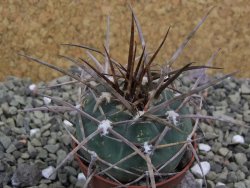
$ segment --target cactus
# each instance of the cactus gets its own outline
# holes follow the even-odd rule
[[[72,110],[77,112],[77,116],[76,121],[70,121],[76,126],[76,136],[71,135],[77,145],[67,158],[77,152],[87,162],[96,167],[95,173],[106,176],[120,183],[131,184],[135,183],[149,175],[150,179],[151,187],[155,187],[156,177],[168,177],[169,174],[177,172],[176,168],[179,164],[188,146],[195,152],[192,146],[192,137],[197,128],[198,122],[203,117],[195,114],[190,115],[189,106],[199,109],[199,105],[197,106],[196,94],[226,78],[227,78],[235,73],[229,74],[219,78],[200,85],[199,82],[203,75],[199,77],[193,87],[187,92],[183,92],[180,88],[175,86],[175,82],[182,73],[191,70],[198,69],[215,68],[207,66],[196,66],[190,63],[178,69],[172,69],[172,65],[183,50],[188,42],[205,20],[211,10],[207,13],[167,62],[162,64],[160,70],[155,70],[154,65],[156,56],[160,50],[167,38],[170,28],[167,31],[162,41],[152,56],[148,52],[138,19],[131,8],[132,17],[128,59],[127,66],[121,64],[111,58],[108,46],[108,36],[106,45],[104,45],[104,52],[84,45],[63,44],[67,46],[79,47],[85,49],[88,56],[95,64],[95,66],[88,61],[82,58],[76,59],[64,56],[63,57],[77,65],[82,73],[74,74],[55,66],[26,55],[21,55],[31,60],[49,67],[69,76],[80,84],[79,90],[80,100],[75,102],[81,104],[77,107],[73,105],[53,97],[46,96],[56,102]],[[139,40],[141,41],[141,49],[138,49],[134,30],[138,31]],[[104,57],[104,63],[102,63],[94,57],[93,53],[97,53]],[[209,62],[213,60],[216,55],[216,53],[210,58]],[[138,57],[138,51],[141,51]]]
[[[131,112],[120,109],[119,102],[114,98],[100,104],[104,115],[99,110],[95,110],[96,100],[90,93],[85,99],[83,109],[85,112],[99,120],[104,121],[108,120],[114,124],[117,122],[125,121],[117,125],[113,125],[112,129],[121,135],[130,142],[134,144],[144,152],[150,154],[152,163],[155,167],[159,167],[163,165],[179,151],[182,145],[174,145],[170,147],[166,147],[155,149],[155,151],[151,153],[152,147],[159,139],[162,132],[166,129],[167,133],[163,137],[159,143],[159,146],[164,144],[180,142],[187,139],[192,130],[192,123],[190,119],[188,119],[177,121],[174,115],[183,114],[183,115],[188,113],[188,109],[184,107],[180,109],[179,113],[174,112],[180,104],[180,102],[176,101],[167,108],[158,112],[153,115],[161,119],[160,117],[164,118],[163,121],[154,119],[151,114],[139,117],[140,112],[144,111],[139,111],[132,114]],[[123,159],[132,154],[135,151],[125,143],[109,136],[109,137],[104,135],[108,133],[103,133],[103,135],[98,134],[88,142],[87,147],[90,151],[95,151],[98,156],[109,163],[113,164]],[[146,161],[137,154],[116,166],[131,172],[129,173],[117,170],[113,168],[108,171],[107,172],[118,180],[124,182],[128,182],[133,180],[148,170]],[[86,137],[92,134],[97,128],[96,124],[86,118],[82,117],[84,124],[83,128]],[[173,172],[180,161],[183,152],[160,171],[164,173]],[[153,101],[156,105],[173,98],[173,91],[166,89],[160,94],[158,101]],[[80,130],[80,125],[79,122],[76,126],[78,135],[77,136],[80,143],[84,138]],[[97,87],[97,93],[103,94],[101,93],[107,92],[101,85]],[[90,158],[87,153],[83,154],[84,158]],[[129,123],[125,120],[134,120],[134,122]],[[103,169],[108,168],[104,164],[101,168]],[[168,122],[167,120],[168,115],[170,120]],[[172,116],[171,112],[174,113]]]

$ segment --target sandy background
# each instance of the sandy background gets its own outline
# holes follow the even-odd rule
[[[55,72],[34,63],[29,62],[24,58],[19,57],[16,53],[23,52],[57,65],[67,67],[69,63],[58,57],[58,53],[78,57],[85,57],[84,51],[59,45],[62,43],[69,43],[84,44],[102,49],[105,36],[107,14],[110,15],[111,33],[111,56],[115,59],[122,63],[126,63],[129,39],[130,21],[130,13],[126,1],[118,0],[50,0],[46,1],[42,0],[27,0],[23,1],[5,0],[0,0],[0,80],[3,80],[6,76],[11,75],[26,77],[32,77],[33,81],[44,80],[49,80],[60,75]],[[194,61],[198,64],[204,64],[215,50],[222,48],[220,53],[213,65],[224,67],[224,73],[240,70],[238,77],[250,77],[250,0],[140,0],[136,1],[130,1],[136,12],[141,24],[149,50],[153,52],[159,44],[167,29],[171,25],[173,26],[166,43],[158,57],[157,62],[161,62],[165,59],[170,58],[172,54],[186,35],[212,6],[216,7],[197,34],[190,42],[182,55],[176,63],[176,65],[185,64],[190,61]]]

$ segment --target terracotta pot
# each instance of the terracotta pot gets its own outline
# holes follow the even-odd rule
[[[192,164],[194,160],[194,156],[193,154],[190,160],[186,166],[178,173],[172,177],[164,180],[156,184],[156,187],[159,188],[173,188],[179,184],[185,175],[186,172],[188,171]],[[95,175],[91,181],[91,188],[110,188],[118,186],[119,184],[111,180],[98,175]],[[80,168],[86,176],[88,168],[83,162],[78,155],[75,155],[76,158],[79,164]],[[147,186],[128,186],[128,188],[147,188]],[[195,143],[194,145],[195,149],[197,147]]]

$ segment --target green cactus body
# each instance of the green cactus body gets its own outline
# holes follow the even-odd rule
[[[139,148],[142,148],[145,142],[151,143],[161,134],[165,127],[164,125],[154,122],[142,117],[143,121],[137,122],[131,125],[129,124],[122,124],[114,126],[112,128],[128,140],[133,143]],[[112,135],[108,134],[107,136],[97,135],[91,140],[86,145],[88,149],[96,152],[99,157],[112,164],[113,164],[121,160],[135,151],[123,142],[116,139]],[[116,100],[112,100],[108,103],[104,101],[101,105],[106,117],[104,117],[98,109],[94,113],[93,111],[96,101],[91,93],[86,97],[83,109],[84,111],[101,121],[106,118],[112,122],[116,122],[120,121],[133,119],[134,117],[126,111],[121,111],[116,107],[121,104]],[[112,168],[107,172],[121,182],[128,182],[135,179],[148,170],[146,161],[140,156],[137,154],[121,163],[117,166],[133,173],[128,173]],[[164,144],[175,143],[181,141],[186,141],[188,135],[192,130],[192,124],[190,119],[186,119],[179,122],[177,126],[182,132],[172,128],[170,128],[161,142],[160,145]],[[165,163],[179,151],[182,146],[182,144],[155,150],[151,155],[152,164],[156,167],[159,167]],[[83,127],[86,137],[92,133],[97,129],[98,125],[83,117],[82,119],[84,125]],[[161,94],[158,100],[153,102],[153,106],[173,98],[173,92],[167,89],[165,89]],[[179,163],[183,154],[183,152],[171,163],[161,170],[162,173],[174,172],[176,167]],[[162,109],[155,115],[163,117],[168,110],[176,110],[182,101],[178,101],[169,106],[169,109]],[[80,142],[83,138],[80,129],[79,124],[77,124],[77,136]],[[179,112],[179,114],[185,114],[188,112],[187,107],[183,107]],[[103,86],[97,86],[98,93],[106,92]],[[90,159],[90,155],[82,151],[81,152],[85,158]],[[98,167],[102,170],[108,167],[101,163]]]

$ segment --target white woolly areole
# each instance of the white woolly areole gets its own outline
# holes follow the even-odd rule
[[[74,125],[72,123],[67,120],[64,120],[63,123],[67,126],[73,127],[72,126]]]
[[[124,108],[123,105],[116,105],[116,109],[121,110],[125,109]]]
[[[174,95],[175,97],[180,96],[180,93],[175,93]]]
[[[148,93],[150,97],[152,96],[154,91],[152,90],[153,91],[149,91]]]
[[[177,116],[178,118],[179,114],[172,110],[168,111],[167,110],[166,114],[168,117],[167,118],[172,120],[175,126],[176,124],[177,126],[178,121],[177,120]]]
[[[142,81],[142,85],[146,85],[148,82],[148,78],[147,77],[143,77]]]
[[[29,84],[29,89],[30,91],[34,91],[35,90],[37,86],[35,84],[31,84],[30,86]]]
[[[108,129],[113,127],[111,125],[112,122],[111,121],[107,119],[108,120],[105,120],[101,121],[98,127],[98,129],[101,129],[102,131],[101,135],[107,135],[109,133]]]
[[[169,78],[168,74],[167,76],[164,76],[164,79],[168,79]]]
[[[149,154],[151,153],[152,149],[152,145],[149,145],[148,142],[144,142],[143,149],[144,147],[144,153]]]
[[[96,152],[94,151],[89,151],[89,155],[90,153],[91,157],[95,157],[96,158],[98,156]]]
[[[135,117],[134,116],[134,120],[136,120],[140,118],[145,112],[146,111],[138,111]]]
[[[94,87],[98,85],[95,81],[90,81],[89,84]]]
[[[100,97],[98,98],[102,101],[104,99],[109,103],[110,103],[112,95],[110,94],[112,93],[106,92],[102,92]]]
[[[50,104],[51,103],[51,99],[47,97],[43,97],[43,100],[46,105]]]

